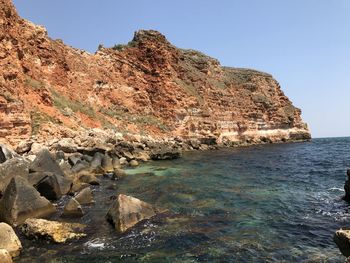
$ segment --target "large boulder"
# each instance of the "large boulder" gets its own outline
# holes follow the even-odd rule
[[[15,158],[13,157],[18,157],[18,154],[13,150],[9,147],[3,144],[0,144],[0,163],[3,163],[10,159]]]
[[[62,195],[61,189],[56,176],[53,174],[49,172],[35,172],[37,173],[33,173],[29,174],[28,180],[30,184],[34,186],[41,195],[50,200],[58,200]]]
[[[53,174],[57,179],[58,182],[60,186],[61,192],[63,194],[67,194],[69,191],[71,187],[72,182],[70,179],[66,178],[64,173],[57,162],[56,161],[53,157],[48,150],[44,149],[39,152],[36,158],[32,163],[30,166],[29,171],[32,172],[49,172]]]
[[[9,253],[6,249],[0,249],[0,262],[3,263],[13,263],[13,261],[11,255]]]
[[[73,239],[78,239],[87,235],[82,231],[85,229],[85,225],[80,224],[76,223],[66,223],[41,219],[30,218],[25,220],[24,224],[20,228],[23,234],[29,238],[39,239],[43,239],[51,241],[55,243],[64,243]]]
[[[27,218],[32,217],[45,217],[50,215],[54,213],[56,209],[46,198],[41,196],[35,188],[29,184],[27,180],[21,177],[14,177],[9,184],[6,189],[3,197],[0,201],[0,220],[7,223],[11,225],[18,225],[24,222]]]
[[[350,229],[339,229],[341,230],[337,230],[333,238],[334,241],[337,245],[342,254],[347,257],[350,257]]]
[[[0,249],[4,249],[7,250],[12,257],[15,257],[19,255],[22,248],[21,242],[20,241],[16,234],[11,226],[5,223],[0,223]],[[0,262],[2,262],[1,259]]]
[[[9,183],[13,177],[18,176],[28,179],[29,167],[30,163],[26,160],[23,158],[19,157],[15,157],[1,164],[0,165],[0,196],[2,195],[6,188]]]
[[[58,151],[62,151],[66,153],[73,153],[77,152],[78,147],[72,138],[63,138],[56,143],[53,148]]]
[[[111,157],[109,155],[105,154],[102,159],[102,167],[104,171],[104,172],[109,173],[113,172],[114,168],[113,167],[113,161]]]
[[[106,218],[115,228],[118,232],[122,233],[124,232],[138,223],[143,220],[149,219],[157,214],[157,209],[151,205],[136,198],[126,195],[120,194],[116,200],[113,203],[106,216]]]

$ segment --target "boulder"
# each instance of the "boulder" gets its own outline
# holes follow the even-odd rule
[[[11,255],[9,253],[6,249],[0,249],[0,262],[3,263],[13,263],[13,261]]]
[[[124,157],[123,157],[119,159],[119,163],[121,166],[126,165],[128,165],[128,162],[126,158]]]
[[[32,141],[21,141],[16,148],[16,152],[20,154],[23,154],[29,152],[31,149],[31,147],[33,143]]]
[[[31,145],[31,149],[29,153],[33,155],[37,155],[38,154],[42,151],[44,150],[48,150],[49,149],[41,144],[35,142]]]
[[[114,169],[113,168],[112,158],[109,155],[105,154],[102,159],[102,167],[104,171],[104,172],[109,173],[113,172]]]
[[[57,151],[62,151],[66,153],[73,153],[77,152],[77,146],[72,138],[63,138],[59,141],[58,141],[54,148]]]
[[[337,245],[342,254],[347,257],[350,257],[350,229],[339,229],[341,230],[337,230],[333,238],[334,241]]]
[[[114,179],[118,180],[123,178],[126,177],[127,174],[126,173],[123,169],[117,168],[118,169],[114,169],[113,178]]]
[[[66,223],[41,219],[30,218],[25,220],[24,224],[20,228],[23,234],[29,238],[39,239],[43,239],[51,241],[55,243],[64,243],[73,239],[78,239],[87,235],[82,232],[85,228],[85,225],[80,224],[76,223]]]
[[[2,195],[5,190],[7,186],[13,177],[18,176],[22,177],[26,179],[28,178],[29,168],[30,163],[25,159],[20,157],[16,157],[9,160],[1,164],[0,165],[0,196]]]
[[[131,160],[129,163],[129,164],[131,167],[135,167],[139,165],[138,161],[134,160]]]
[[[71,166],[72,166],[76,165],[80,160],[81,162],[81,157],[83,156],[79,153],[75,153],[77,154],[74,154],[68,157],[68,161]]]
[[[55,155],[55,157],[56,161],[60,164],[64,162],[65,160],[65,153],[62,151],[57,151]]]
[[[148,153],[144,151],[141,151],[134,154],[136,160],[137,160],[141,161],[146,162],[150,160],[150,157]]]
[[[73,199],[70,199],[64,208],[64,210],[62,216],[67,217],[82,217],[84,214],[83,210],[81,206],[78,201],[77,202],[75,198],[71,198]]]
[[[165,160],[176,159],[181,157],[181,153],[179,149],[167,145],[159,144],[152,148],[150,155],[150,158],[153,160]]]
[[[62,195],[61,189],[56,176],[53,174],[49,172],[35,172],[37,173],[33,173],[29,174],[29,176],[28,180],[30,184],[34,186],[41,195],[50,200],[58,200]]]
[[[158,211],[151,205],[136,198],[126,195],[120,194],[116,200],[113,203],[106,216],[107,221],[109,221],[115,228],[118,232],[122,233],[126,231],[141,221],[147,219],[149,219],[157,214]]]
[[[121,166],[119,159],[117,156],[114,156],[112,159],[113,168],[116,169],[116,168],[120,168]]]
[[[92,192],[90,188],[91,187],[87,187],[82,190],[75,196],[75,200],[79,202],[79,204],[83,205],[88,204],[90,204],[94,202]]]
[[[97,152],[96,152],[93,157],[93,158],[90,163],[90,165],[91,171],[97,174],[102,174],[104,172],[102,168],[102,163],[103,155],[101,153]]]
[[[0,249],[5,249],[12,256],[10,257],[15,257],[19,255],[22,248],[21,242],[20,241],[16,234],[11,226],[5,223],[0,223]],[[1,259],[0,262],[2,262]]]
[[[35,188],[29,184],[27,180],[21,177],[14,177],[9,184],[6,189],[3,197],[0,201],[0,220],[12,225],[18,225],[24,222],[27,218],[32,217],[45,217],[54,213],[57,209],[44,197],[40,196],[39,192]]]
[[[52,156],[49,151],[44,149],[45,150],[40,151],[35,159],[30,166],[29,171],[32,172],[49,172],[55,175],[60,186],[61,192],[63,195],[68,193],[70,189],[72,184],[71,180],[65,177],[65,175],[62,170],[58,164]]]
[[[86,183],[92,185],[100,185],[100,180],[94,175],[89,172],[84,171],[80,173],[79,174],[79,181],[82,183]]]
[[[350,169],[348,169],[347,172],[348,179],[345,183],[344,185],[345,195],[343,198],[345,200],[349,202],[350,202]]]
[[[3,144],[0,144],[0,164],[6,162],[6,161],[15,157],[18,157],[18,154],[13,150],[9,147]]]
[[[83,160],[78,160],[75,164],[71,169],[72,173],[78,173],[84,170],[90,170],[90,164],[87,162]]]

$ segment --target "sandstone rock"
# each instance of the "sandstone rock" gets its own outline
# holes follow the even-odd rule
[[[33,143],[34,142],[30,141],[24,140],[26,141],[22,141],[17,145],[16,150],[17,153],[22,154],[29,152],[31,149],[31,147]]]
[[[48,172],[52,173],[56,177],[59,184],[60,185],[61,193],[64,194],[68,193],[70,189],[72,184],[71,180],[65,177],[65,175],[60,167],[52,156],[49,151],[44,149],[45,150],[40,151],[37,156],[36,158],[30,166],[29,170],[31,171],[29,172]]]
[[[121,166],[126,165],[128,165],[128,162],[126,158],[124,157],[123,157],[119,159],[119,162]]]
[[[74,181],[73,180],[73,184],[72,187],[70,191],[71,194],[73,194],[77,192],[79,192],[84,189],[90,187],[90,184],[86,183],[83,183],[78,180]]]
[[[35,142],[31,145],[31,149],[30,152],[32,155],[36,155],[40,153],[40,152],[44,150],[48,150],[49,149],[41,144]]]
[[[0,164],[6,162],[6,161],[15,157],[18,157],[18,154],[13,150],[9,147],[3,144],[0,144]]]
[[[94,202],[92,192],[90,188],[91,187],[87,187],[82,190],[75,196],[75,200],[79,202],[78,203],[82,205],[86,204],[90,204]]]
[[[62,216],[69,217],[82,217],[84,214],[83,210],[81,206],[78,201],[77,202],[75,198],[71,198],[73,199],[70,199],[64,208],[64,210]]]
[[[129,164],[131,167],[135,167],[139,165],[139,163],[135,160],[131,160]]]
[[[333,238],[334,241],[337,245],[343,255],[347,257],[350,257],[350,229],[339,229],[341,230],[337,230]]]
[[[13,262],[12,259],[11,255],[9,253],[6,249],[0,249],[0,262],[3,263],[11,263]]]
[[[0,201],[0,220],[5,222],[11,225],[18,225],[24,222],[27,218],[32,217],[45,217],[52,214],[56,211],[55,207],[44,197],[40,196],[39,192],[35,188],[29,184],[27,180],[21,177],[14,177],[9,184],[6,189],[3,197]]]
[[[22,177],[26,179],[28,178],[29,169],[29,165],[30,165],[28,161],[20,157],[16,157],[9,160],[1,164],[0,165],[0,196],[5,190],[8,184],[11,180],[13,177],[18,176]]]
[[[138,152],[134,154],[136,160],[142,161],[145,162],[149,161],[151,159],[148,153],[144,151],[140,151],[142,152]]]
[[[36,173],[31,173],[28,180],[30,184],[34,186],[41,195],[50,200],[58,200],[62,195],[61,189],[56,176],[52,173],[48,172],[38,172]]]
[[[79,181],[82,183],[86,183],[92,185],[100,185],[100,180],[95,176],[89,172],[83,172],[78,175],[79,177]]]
[[[107,173],[109,173],[113,172],[113,167],[112,158],[106,154],[106,155],[103,156],[102,161],[102,166],[103,170]]]
[[[19,255],[22,248],[21,242],[14,231],[11,226],[5,223],[0,223],[0,249],[4,249],[12,256],[10,257],[15,257]],[[1,259],[1,255],[0,258],[0,262],[2,262]]]
[[[57,144],[55,147],[55,150],[60,151],[62,151],[66,153],[76,153],[77,151],[77,146],[72,138],[62,138]]]
[[[51,241],[57,243],[64,243],[73,239],[78,239],[87,235],[82,232],[84,230],[85,226],[81,224],[71,223],[66,223],[54,221],[50,221],[41,219],[28,218],[21,227],[23,234],[30,238],[39,239],[43,239]]]
[[[106,215],[106,219],[114,226],[117,231],[122,233],[135,225],[142,220],[149,219],[157,214],[158,211],[151,205],[138,199],[133,197],[120,194],[114,202]]]
[[[120,162],[118,157],[114,156],[112,159],[113,168],[116,169],[116,168],[120,168],[121,166]]]
[[[123,178],[127,176],[126,172],[122,169],[118,168],[116,169],[114,169],[114,174],[113,172],[114,179],[117,179],[118,180]]]

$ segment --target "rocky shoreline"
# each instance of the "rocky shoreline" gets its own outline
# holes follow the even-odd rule
[[[132,135],[124,136],[115,133],[113,137],[104,131],[94,130],[85,138],[69,138],[57,139],[39,143],[31,139],[18,144],[15,150],[4,144],[0,144],[0,218],[1,224],[0,231],[11,231],[12,238],[6,238],[5,244],[0,244],[0,248],[7,251],[0,251],[0,262],[11,262],[11,257],[20,255],[21,243],[12,228],[22,233],[24,237],[34,240],[43,239],[55,243],[61,243],[80,238],[85,236],[84,230],[86,225],[69,222],[71,218],[81,218],[86,212],[86,206],[95,203],[91,186],[99,186],[102,178],[114,181],[122,180],[126,176],[125,167],[134,167],[151,160],[166,160],[180,158],[183,151],[196,150],[212,150],[224,147],[213,139],[200,140],[194,139],[185,141],[178,139],[171,139],[159,141],[146,137]],[[121,195],[115,196],[110,208],[106,213],[106,219],[115,229],[117,233],[123,233],[141,221],[152,217],[163,211],[132,196]],[[63,210],[57,210],[58,200],[66,199]],[[45,220],[52,217],[59,218],[59,221]]]

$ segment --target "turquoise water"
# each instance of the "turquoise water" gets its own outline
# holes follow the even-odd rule
[[[80,222],[88,224],[88,237],[65,246],[28,243],[34,248],[25,250],[19,262],[29,262],[34,258],[59,262],[228,262],[344,262],[343,258],[332,240],[335,229],[350,225],[349,205],[341,199],[346,173],[346,168],[350,167],[350,138],[339,138],[335,139],[317,139],[309,143],[302,143],[256,146],[215,151],[186,153],[183,158],[172,161],[153,162],[136,169],[128,170],[128,178],[116,183],[117,190],[110,190],[111,181],[105,179],[102,185],[93,189],[97,204],[86,208],[88,212]],[[103,218],[111,202],[111,196],[119,193],[128,194],[169,210],[166,214],[145,222],[131,231],[123,235],[117,235]]]

